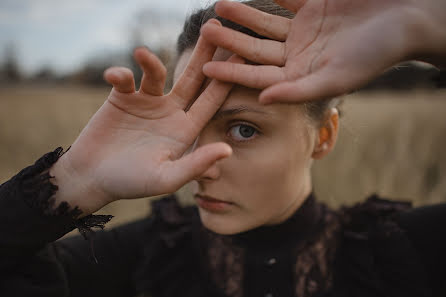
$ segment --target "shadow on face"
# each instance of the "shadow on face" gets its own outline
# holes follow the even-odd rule
[[[310,171],[313,160],[313,155],[318,142],[319,131],[315,124],[309,119],[301,105],[281,104],[262,105],[258,103],[259,90],[235,85],[225,102],[201,132],[194,145],[194,149],[215,142],[226,142],[233,148],[233,155],[216,163],[194,181],[192,186],[199,209],[201,220],[208,229],[221,234],[235,234],[264,225],[278,224],[284,221],[297,210],[311,191],[311,178]],[[186,50],[180,58],[175,71],[174,81],[178,80],[179,74],[182,73],[193,50]],[[218,49],[214,59],[223,60],[230,56],[230,52]]]

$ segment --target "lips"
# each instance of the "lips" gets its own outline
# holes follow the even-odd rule
[[[221,200],[209,196],[197,194],[194,196],[196,200],[199,207],[209,211],[212,212],[224,212],[228,210],[233,204],[233,203]]]

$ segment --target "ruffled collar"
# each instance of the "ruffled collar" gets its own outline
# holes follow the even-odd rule
[[[393,219],[394,215],[410,206],[373,197],[362,203],[334,212],[315,200],[314,195],[309,195],[301,207],[285,222],[277,226],[261,227],[231,237],[206,231],[201,224],[196,207],[181,207],[174,197],[165,198],[153,203],[153,212],[147,231],[147,240],[144,249],[144,256],[135,278],[137,292],[146,292],[151,296],[236,296],[223,292],[221,288],[244,288],[243,276],[258,272],[257,266],[247,272],[250,263],[265,265],[268,269],[287,262],[294,267],[294,284],[300,284],[298,296],[418,296],[431,296],[429,284],[418,255],[405,233]],[[290,251],[295,260],[283,261],[275,256],[289,255]],[[258,262],[257,259],[266,259],[266,262]],[[236,246],[231,243],[239,243],[243,246]],[[280,272],[274,275],[284,276]],[[276,263],[268,261],[277,259]]]
[[[250,246],[256,246],[256,248],[264,247],[277,246],[278,241],[282,245],[288,243],[293,244],[300,240],[307,239],[308,234],[310,234],[315,227],[318,226],[322,217],[322,210],[320,205],[316,200],[312,192],[305,200],[299,209],[289,218],[284,222],[280,224],[271,226],[263,226],[241,233],[231,236],[234,242],[234,243],[249,247]]]

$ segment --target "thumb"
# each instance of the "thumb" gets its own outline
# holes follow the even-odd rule
[[[217,161],[230,156],[232,153],[231,147],[225,143],[214,143],[205,145],[175,161],[171,161],[167,170],[165,170],[165,175],[162,179],[162,182],[167,188],[176,190],[188,182],[201,175],[209,169]]]

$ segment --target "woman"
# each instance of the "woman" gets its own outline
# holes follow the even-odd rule
[[[123,68],[111,68],[104,75],[114,87],[108,99],[93,117],[69,150],[61,156],[61,149],[48,154],[3,185],[0,190],[2,271],[1,293],[6,296],[134,296],[140,294],[159,296],[426,296],[445,293],[441,282],[437,282],[445,263],[442,251],[443,237],[426,234],[423,229],[443,231],[438,221],[446,211],[444,206],[409,211],[407,204],[390,202],[373,197],[363,204],[335,212],[316,202],[312,194],[310,169],[313,160],[324,157],[335,145],[338,128],[338,114],[334,102],[330,100],[294,105],[275,104],[264,107],[257,102],[260,91],[213,81],[205,85],[201,67],[211,59],[242,63],[239,57],[213,46],[205,39],[199,37],[199,29],[204,20],[212,18],[212,9],[200,11],[190,17],[179,40],[179,59],[175,72],[175,85],[169,94],[162,96],[166,70],[154,55],[142,48],[135,50],[135,58],[144,71],[140,90],[136,92],[132,73]],[[90,235],[89,227],[103,224],[109,217],[89,215],[112,201],[173,192],[190,180],[194,180],[197,207],[181,207],[173,197],[164,198],[153,204],[152,217],[113,230],[96,234],[93,248],[81,238],[72,238],[57,242],[53,242],[75,227]],[[280,15],[292,16],[280,7],[261,1],[251,1],[249,5]],[[245,28],[223,21],[225,26],[256,36]],[[209,20],[213,25],[220,26],[215,20]]]

